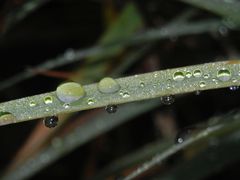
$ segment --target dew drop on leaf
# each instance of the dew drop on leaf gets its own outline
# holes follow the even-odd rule
[[[52,116],[44,118],[43,122],[45,126],[49,128],[53,128],[57,126],[58,122],[58,117],[56,116]]]
[[[173,95],[168,95],[170,96],[162,96],[161,98],[161,102],[166,105],[171,105],[173,102],[174,104],[175,98]]]
[[[69,83],[65,83],[58,86],[56,92],[57,96],[62,102],[69,103],[73,102],[78,100],[85,95],[85,91],[83,87],[79,84],[74,82],[67,82]]]
[[[8,112],[0,112],[0,125],[4,125],[8,124],[15,123],[17,122],[17,118],[12,114]]]
[[[120,90],[120,86],[117,81],[112,78],[108,77],[106,77],[102,79],[98,84],[98,90],[102,93],[114,93]]]
[[[117,105],[107,105],[105,108],[106,112],[111,113],[115,113],[117,110]]]
[[[220,69],[217,73],[217,78],[222,81],[226,81],[230,80],[231,76],[231,72],[227,69],[223,68],[225,69]]]
[[[181,81],[184,80],[185,77],[183,72],[179,71],[178,71],[174,73],[173,76],[173,80],[177,81]]]
[[[198,69],[193,72],[193,76],[198,78],[202,76],[202,74],[201,70]]]
[[[53,102],[53,98],[50,96],[48,96],[44,98],[44,103],[47,104],[51,104]]]
[[[93,105],[94,104],[94,100],[91,98],[89,98],[87,102],[88,105]]]
[[[38,104],[34,101],[30,101],[29,104],[30,107],[34,107]]]

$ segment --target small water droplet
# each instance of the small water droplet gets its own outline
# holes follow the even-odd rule
[[[224,68],[222,69],[220,69],[217,73],[217,78],[222,81],[227,81],[231,79],[231,73],[228,69]]]
[[[87,104],[89,105],[93,105],[94,104],[94,100],[91,98],[89,98]]]
[[[157,78],[158,74],[156,73],[154,73],[154,78]]]
[[[44,118],[43,122],[45,126],[49,128],[53,128],[57,126],[58,122],[58,117],[56,116],[52,116]]]
[[[221,26],[218,28],[218,32],[221,34],[219,35],[226,36],[228,35],[228,28],[225,26]]]
[[[203,77],[204,79],[208,79],[210,76],[210,74],[204,74]]]
[[[238,80],[234,78],[233,80],[232,78],[232,82],[235,83],[238,81]]]
[[[44,98],[44,103],[47,104],[51,104],[53,102],[53,98],[50,96],[48,96]]]
[[[197,90],[195,93],[195,95],[200,95],[201,93],[201,91]]]
[[[102,79],[98,84],[98,90],[102,93],[114,93],[120,90],[120,86],[117,81],[109,77],[106,77]]]
[[[161,102],[166,105],[171,105],[173,102],[174,104],[175,98],[173,95],[168,95],[170,96],[162,96],[161,98]]]
[[[180,144],[182,143],[187,139],[194,133],[192,132],[195,132],[199,129],[193,126],[191,127],[187,127],[183,129],[178,132],[175,138],[175,142],[176,144]]]
[[[228,88],[232,91],[235,91],[239,89],[239,86],[232,86]]]
[[[75,51],[72,49],[67,49],[64,54],[64,58],[69,61],[73,60],[75,57]]]
[[[65,83],[58,86],[56,92],[57,96],[62,102],[69,103],[76,101],[83,97],[85,94],[84,88],[79,84],[74,82],[67,82],[69,83]]]
[[[30,101],[29,104],[30,107],[35,107],[37,105],[35,101]]]
[[[187,71],[185,75],[187,78],[191,78],[192,77],[192,73],[189,71]]]
[[[127,98],[130,97],[130,96],[128,92],[124,92],[122,95],[123,98]]]
[[[144,81],[143,83],[142,81],[140,84],[141,87],[144,87],[145,85]]]
[[[115,113],[117,110],[117,105],[107,105],[105,108],[106,112],[111,113]]]
[[[8,124],[15,123],[17,122],[17,118],[12,114],[9,112],[0,112],[0,125],[4,125]]]
[[[197,70],[199,69],[195,70],[194,69],[193,76],[197,78],[198,78],[202,76],[202,74],[201,70]]]
[[[70,107],[70,104],[68,103],[64,103],[63,106],[66,110],[67,109]]]
[[[184,78],[184,73],[180,71],[178,71],[174,73],[173,76],[173,80],[178,81],[182,81]]]
[[[199,84],[200,87],[202,88],[206,86],[206,83],[203,81],[202,80]]]

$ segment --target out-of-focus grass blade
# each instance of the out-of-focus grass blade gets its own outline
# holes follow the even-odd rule
[[[161,164],[166,160],[170,158],[175,154],[183,150],[187,150],[189,148],[201,149],[205,148],[207,153],[209,151],[208,148],[212,149],[212,146],[216,146],[213,152],[216,150],[216,154],[218,147],[221,148],[221,143],[225,144],[225,140],[227,140],[230,149],[232,147],[239,148],[236,152],[240,151],[240,146],[239,141],[240,137],[239,133],[240,125],[240,111],[236,112],[232,112],[226,115],[221,116],[213,118],[208,121],[209,123],[206,129],[194,135],[182,143],[169,146],[170,147],[166,150],[153,157],[151,160],[144,163],[126,177],[125,176],[124,180],[128,180],[136,178],[140,176],[155,167]],[[206,174],[213,170],[214,166],[217,168],[222,167],[226,161],[224,159],[220,167],[218,164],[212,164],[210,169],[208,169],[199,165],[198,161],[191,164],[193,170],[192,177],[196,171],[200,171],[199,168],[200,167],[204,170],[199,173],[199,177],[205,176]],[[170,171],[169,174],[166,175],[170,177],[165,179],[168,179],[179,179],[179,175],[178,177],[177,174],[173,175],[172,176]],[[240,155],[230,155],[235,157],[234,158],[228,158],[232,160],[235,158],[240,158]],[[183,175],[183,179],[187,179],[188,175]],[[226,155],[224,156],[229,156],[228,150],[225,151]],[[202,166],[207,166],[204,161],[200,161],[206,165]],[[235,143],[238,141],[237,145],[231,143]],[[183,166],[186,168],[189,168],[189,166]],[[188,169],[188,173],[190,173]],[[220,161],[215,161],[218,162]]]
[[[132,119],[132,118],[144,113],[160,105],[160,100],[152,100],[149,101],[124,105],[120,107],[117,113],[109,115],[108,113],[104,112],[101,113],[81,126],[74,130],[64,137],[60,138],[56,138],[58,143],[54,143],[50,146],[44,149],[34,157],[33,157],[28,160],[22,165],[16,169],[4,175],[1,179],[5,180],[24,179],[29,177],[33,175],[42,169],[47,167],[48,165],[77,147],[82,145],[87,142],[99,135],[108,131],[118,126],[123,123]]]
[[[233,26],[235,25],[233,24],[240,25],[240,1],[236,0],[180,0],[182,1],[192,5],[195,6],[202,8],[211,12],[219,15],[225,18],[226,18],[226,25]]]

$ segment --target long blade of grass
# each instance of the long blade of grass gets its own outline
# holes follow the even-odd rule
[[[214,13],[219,15],[227,19],[228,23],[228,24],[232,24],[233,27],[235,22],[237,26],[238,25],[240,24],[240,2],[235,0],[225,1],[227,0],[180,0],[182,1],[192,5],[195,6],[199,7]],[[230,22],[231,21],[233,22]]]

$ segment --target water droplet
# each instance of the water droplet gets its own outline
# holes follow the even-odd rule
[[[66,110],[67,109],[70,107],[70,104],[68,103],[64,103],[63,106]]]
[[[175,101],[175,97],[172,95],[168,95],[170,96],[162,96],[161,98],[161,102],[166,105],[170,105]]]
[[[200,87],[202,88],[206,86],[206,83],[203,81],[202,80],[199,84]]]
[[[87,104],[89,105],[93,105],[94,104],[94,100],[91,98],[89,98]]]
[[[67,82],[69,83],[65,83],[58,86],[56,92],[57,96],[62,102],[69,103],[73,102],[78,100],[85,95],[85,93],[84,89],[80,84],[73,82]]]
[[[185,75],[188,79],[189,78],[192,77],[192,73],[189,71],[187,71]]]
[[[239,89],[239,86],[232,86],[228,88],[232,91],[235,91]]]
[[[197,128],[193,126],[194,127],[188,127],[183,129],[178,132],[175,138],[175,142],[176,144],[180,144],[182,143],[187,139],[195,132],[199,129]]]
[[[51,104],[53,102],[53,98],[50,96],[48,96],[44,98],[44,103],[47,104]]]
[[[154,73],[154,78],[157,78],[158,74],[156,73]]]
[[[8,112],[0,112],[0,125],[4,125],[8,124],[15,123],[17,122],[17,118],[12,114]]]
[[[182,81],[184,78],[184,73],[180,71],[178,71],[174,73],[173,78],[175,81]]]
[[[217,73],[217,78],[222,81],[226,81],[230,80],[231,76],[231,72],[227,69],[223,68],[225,69],[220,69]]]
[[[102,79],[98,84],[98,88],[101,93],[114,93],[120,90],[120,86],[117,82],[117,81],[109,77],[106,77]]]
[[[202,76],[202,74],[201,70],[196,70],[193,72],[193,76],[198,78]]]
[[[204,79],[208,79],[210,76],[210,74],[204,74],[203,77]]]
[[[143,83],[142,81],[140,84],[141,87],[144,87],[145,85],[144,81]]]
[[[73,60],[75,57],[75,51],[72,49],[67,49],[65,53],[64,54],[64,58],[69,61]]]
[[[130,96],[128,92],[124,92],[122,95],[123,98],[127,98],[130,97]]]
[[[219,35],[226,36],[228,35],[228,28],[225,26],[221,26],[218,28],[218,32],[221,34]]]
[[[235,83],[238,81],[238,80],[234,78],[233,80],[232,78],[232,82]]]
[[[107,105],[105,108],[106,112],[111,113],[115,113],[117,110],[117,105]]]
[[[58,117],[56,116],[49,116],[51,117],[46,117],[43,121],[44,125],[49,128],[53,128],[57,126],[58,122]]]
[[[195,95],[200,95],[201,93],[201,91],[197,90],[195,93]]]
[[[30,101],[29,104],[30,107],[35,107],[37,105],[35,101]]]

